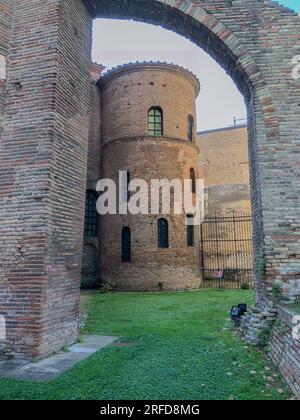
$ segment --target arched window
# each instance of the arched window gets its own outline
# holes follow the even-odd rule
[[[98,197],[96,192],[88,190],[86,193],[85,219],[85,236],[88,237],[98,237],[98,215],[96,206]]]
[[[148,134],[151,136],[157,136],[155,137],[163,136],[163,112],[161,108],[157,107],[153,107],[149,110],[148,115]]]
[[[129,171],[128,170],[126,171],[122,171],[122,175],[121,173],[122,178],[121,183],[122,187],[121,194],[121,198],[123,203],[128,203],[131,197],[131,193],[130,192],[129,187],[131,180],[131,175]]]
[[[191,189],[191,191],[194,195],[196,192],[196,178],[195,171],[192,167],[190,170]]]
[[[165,219],[159,219],[158,222],[158,247],[161,248],[169,248],[169,230],[168,221]]]
[[[131,261],[131,231],[129,227],[124,227],[122,231],[122,256],[121,254],[122,263],[130,263]]]
[[[188,140],[191,142],[193,142],[194,138],[194,119],[192,115],[189,115],[188,118]]]
[[[187,215],[187,246],[190,247],[194,247],[194,216],[192,215]]]
[[[131,193],[129,188],[131,180],[131,175],[129,171],[127,171],[127,202],[129,202],[131,197]]]

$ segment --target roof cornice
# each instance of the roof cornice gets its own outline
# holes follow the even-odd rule
[[[116,77],[129,73],[143,71],[147,70],[152,71],[166,71],[178,74],[184,77],[190,81],[195,88],[196,96],[198,96],[200,92],[201,87],[200,82],[196,75],[187,69],[178,65],[172,63],[162,62],[139,62],[123,64],[105,72],[99,81],[99,83],[104,84]]]

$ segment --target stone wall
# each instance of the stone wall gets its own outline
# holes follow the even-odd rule
[[[272,332],[269,347],[270,347],[269,354],[272,360],[279,370],[288,385],[296,397],[300,399],[300,328],[296,328],[300,326],[300,314],[292,310],[285,308],[278,308],[278,317]],[[293,335],[293,328],[298,334],[298,340]],[[296,316],[298,317],[296,321]]]
[[[207,216],[214,216],[216,213],[221,214],[230,214],[234,211],[240,213],[250,214],[251,210],[248,145],[248,135],[247,126],[241,127],[231,127],[203,132],[198,134],[196,141],[200,151],[200,174],[203,178],[205,183],[205,210]]]
[[[270,358],[279,370],[287,384],[297,398],[300,398],[300,315],[299,310],[293,309],[293,306],[286,306],[274,303],[280,297],[279,292],[280,289],[269,288],[267,292],[269,308],[262,311],[257,307],[251,307],[246,315],[242,317],[240,331],[248,343],[254,346],[266,347]]]

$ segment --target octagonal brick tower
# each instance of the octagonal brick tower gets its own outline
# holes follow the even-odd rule
[[[138,178],[146,181],[150,187],[152,179],[182,180],[190,178],[192,173],[197,179],[199,150],[195,144],[196,124],[196,106],[195,101],[200,91],[199,81],[191,72],[173,64],[149,62],[129,64],[115,68],[104,75],[100,82],[102,102],[102,114],[101,177],[112,179],[118,184],[120,171],[127,172],[127,178],[131,180]],[[100,271],[103,285],[109,283],[117,290],[130,291],[182,290],[199,288],[201,282],[199,266],[199,227],[188,228],[186,221],[188,214],[175,215],[172,210],[171,214],[149,215],[106,215],[101,217],[100,227],[101,257]]]

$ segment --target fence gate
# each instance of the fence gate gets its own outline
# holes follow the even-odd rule
[[[221,284],[223,288],[237,289],[244,288],[253,288],[253,266],[252,219],[250,214],[242,214],[232,213],[231,215],[210,217],[205,218],[201,226],[201,266],[203,282],[203,287],[208,288],[216,288],[220,286],[220,282],[217,279],[218,272],[222,277]]]

